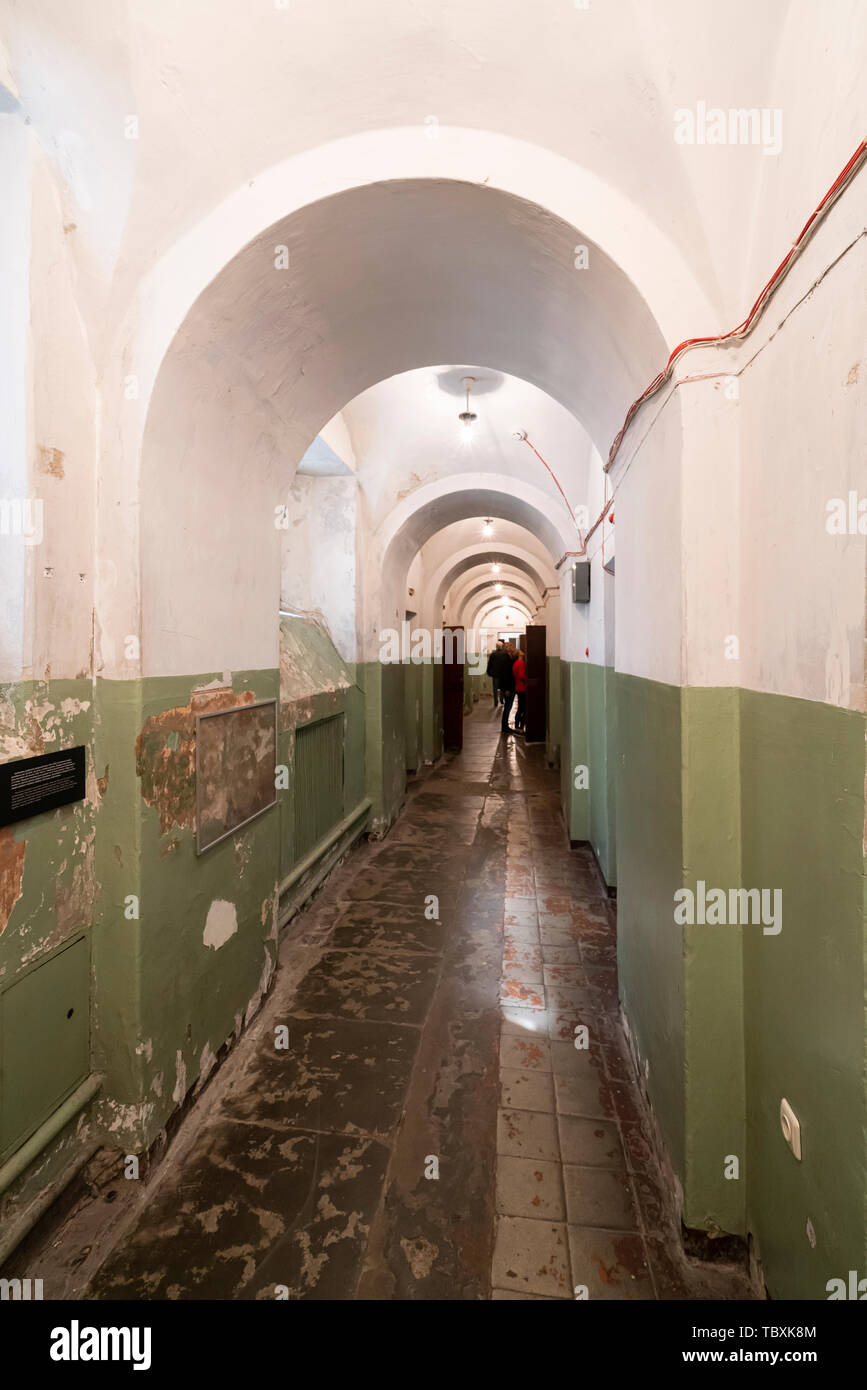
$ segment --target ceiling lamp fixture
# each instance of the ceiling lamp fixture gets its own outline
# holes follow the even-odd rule
[[[502,592],[503,587],[502,583],[498,583],[494,585],[496,593]]]
[[[482,534],[484,538],[489,538],[493,536],[493,529],[492,518],[487,518],[483,527]]]
[[[493,563],[491,567],[493,573],[499,574],[501,570],[501,565],[498,563]]]
[[[460,413],[458,418],[465,429],[470,429],[478,417],[475,413],[470,410],[469,399],[471,386],[475,383],[476,378],[469,376],[462,379],[466,394],[466,406],[465,411]]]

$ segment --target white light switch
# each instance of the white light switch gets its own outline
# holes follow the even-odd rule
[[[798,1119],[788,1101],[783,1097],[780,1107],[780,1121],[783,1135],[795,1158],[799,1161],[801,1160],[801,1144],[800,1125]]]

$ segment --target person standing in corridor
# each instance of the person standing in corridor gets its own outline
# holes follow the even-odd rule
[[[525,733],[526,701],[526,664],[523,651],[519,649],[512,668],[517,702],[517,706],[514,727],[517,732]]]
[[[495,648],[489,655],[486,671],[492,682],[493,700],[494,708],[503,703],[503,688],[502,679],[507,660],[503,640],[498,640]]]
[[[501,732],[506,735],[515,731],[509,724],[509,716],[515,696],[515,680],[513,672],[514,656],[514,650],[509,642],[504,649],[504,656],[501,680],[501,687],[503,695],[503,711],[501,727]]]

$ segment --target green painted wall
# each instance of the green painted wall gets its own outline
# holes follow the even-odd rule
[[[86,748],[87,799],[37,815],[0,830],[0,1012],[9,987],[38,970],[68,944],[82,937],[91,959],[89,997],[81,1001],[88,1013],[93,1006],[92,970],[94,898],[95,832],[101,795],[103,769],[94,746],[94,693],[90,678],[22,682],[0,685],[0,723],[4,761],[83,744]],[[93,1100],[42,1154],[38,1165],[19,1177],[0,1197],[0,1232],[8,1237],[40,1191],[58,1179],[95,1140],[97,1100]],[[17,1149],[16,1137],[24,1132],[29,1112],[18,1110],[14,1087],[3,1087],[3,1130]],[[50,1084],[53,1059],[33,1042],[26,1065],[39,1070],[39,1078]],[[56,979],[50,972],[40,978],[54,990]]]
[[[278,805],[201,855],[195,854],[194,763],[183,729],[192,693],[215,679],[211,672],[199,676],[99,683],[99,749],[110,769],[98,834],[100,894],[95,940],[97,1049],[106,1080],[107,1125],[114,1140],[135,1151],[149,1144],[191,1086],[209,1070],[219,1049],[232,1040],[253,1014],[271,981],[276,958],[277,887],[294,865],[293,747],[296,725],[337,713],[344,715],[344,811],[347,815],[365,798],[365,714],[363,693],[355,683],[281,704],[277,755],[290,769],[288,789],[278,792]],[[234,673],[232,690],[266,700],[280,696],[280,672],[275,669]],[[209,910],[216,900],[233,905],[238,927],[221,946],[209,946],[203,939]],[[140,899],[139,919],[126,920],[125,904],[131,893]],[[148,769],[162,769],[156,783]]]
[[[560,760],[562,693],[560,688],[561,672],[561,658],[548,655],[547,660],[546,757],[549,765],[553,767],[559,766]]]
[[[407,662],[404,665],[404,697],[405,701],[404,718],[405,761],[407,772],[416,773],[422,761],[423,720],[422,697],[422,671],[419,664]]]
[[[422,758],[427,763],[434,763],[443,754],[443,669],[441,664],[426,661],[420,668],[422,677],[422,709],[423,713]]]
[[[93,688],[89,678],[46,682],[23,682],[0,686],[0,724],[8,752],[4,761],[83,744],[87,750],[87,800],[25,819],[0,831],[0,867],[4,879],[0,901],[0,990],[4,990],[21,974],[33,968],[36,960],[82,930],[89,932],[92,920],[94,829],[100,794],[96,779],[102,772],[93,750]]]
[[[616,800],[615,779],[616,757],[616,706],[613,670],[586,662],[558,661],[559,675],[553,683],[560,693],[559,739],[560,745],[561,793],[571,840],[591,842],[607,885],[616,886]],[[575,787],[575,768],[582,764],[587,767],[589,786],[585,789]]]
[[[189,740],[191,691],[215,678],[206,674],[193,678],[152,678],[139,682],[101,682],[99,689],[100,740],[111,769],[99,824],[101,891],[98,909],[95,958],[97,984],[96,1041],[105,1076],[106,1122],[113,1140],[136,1152],[148,1145],[197,1079],[208,1071],[218,1050],[242,1027],[269,984],[276,956],[276,894],[280,863],[280,807],[267,810],[245,828],[198,856],[195,843],[194,764]],[[208,913],[215,900],[233,905],[238,928],[218,949],[203,942]],[[233,691],[251,691],[256,699],[276,698],[280,692],[278,670],[235,673]],[[138,918],[126,917],[129,896],[139,898]]]
[[[371,827],[376,834],[382,834],[396,817],[403,802],[406,784],[405,724],[406,702],[404,683],[406,667],[399,663],[385,663],[377,661],[357,666],[358,682],[364,694],[365,724],[365,755],[368,795],[372,800]]]
[[[623,1007],[643,1062],[655,1113],[684,1193],[684,1219],[691,1227],[751,1234],[774,1298],[825,1298],[827,1280],[867,1269],[865,1246],[867,1175],[865,1069],[865,716],[821,704],[737,689],[679,689],[620,674],[615,677],[618,745],[617,810],[619,956]],[[782,930],[766,935],[759,923],[676,925],[672,897],[680,884],[694,890],[700,878],[708,887],[782,890]],[[785,1096],[802,1123],[803,1161],[796,1162],[780,1133],[779,1106]],[[725,1164],[731,1155],[739,1160],[739,1179],[725,1179]],[[806,1236],[808,1219],[816,1232],[815,1249]]]
[[[347,817],[366,796],[364,695],[358,685],[354,684],[347,688],[323,693],[305,700],[303,710],[297,710],[291,704],[283,706],[279,742],[279,759],[290,770],[289,785],[280,795],[280,879],[290,874],[295,865],[295,783],[291,773],[294,760],[294,742],[296,728],[338,714],[343,715],[344,749],[344,780],[343,813]]]
[[[745,884],[783,888],[783,927],[776,937],[749,930],[743,959],[746,1020],[748,1216],[774,1297],[824,1298],[826,1281],[854,1269],[867,1276],[865,1245],[865,970],[865,716],[810,702],[741,691],[743,871]],[[797,1164],[784,1144],[779,1124],[779,1103],[785,1095],[802,1123],[803,1161]],[[813,1250],[805,1232],[808,1218],[817,1232]]]
[[[616,763],[616,702],[614,694],[614,673],[612,668],[598,666],[588,662],[586,666],[587,728],[590,774],[590,814],[589,837],[606,882],[611,887],[616,885],[615,767]]]
[[[585,663],[560,661],[561,716],[560,721],[561,743],[560,763],[561,775],[561,797],[568,834],[572,841],[589,841],[590,825],[590,790],[575,788],[575,768],[581,764],[589,768],[590,756],[587,722],[587,672]]]
[[[647,1086],[676,1173],[683,1181],[685,1144],[684,1086],[685,1050],[684,1024],[683,929],[674,922],[674,894],[681,885],[683,863],[680,689],[616,672],[615,687],[618,748],[616,807],[618,870],[618,953],[621,999],[642,1063],[648,1063]]]
[[[743,1022],[743,929],[737,926],[694,925],[684,927],[684,1103],[686,1119],[684,1166],[684,1220],[695,1229],[745,1233],[745,1088]],[[683,688],[681,695],[681,767],[683,834],[683,885],[695,891],[699,878],[709,887],[735,888],[742,885],[740,803],[739,692],[735,689]],[[728,1157],[737,1158],[741,1175],[736,1179],[725,1176]]]
[[[492,705],[492,686],[491,679],[484,674],[473,674],[468,669],[465,679],[465,686],[470,695],[470,707],[480,702]]]

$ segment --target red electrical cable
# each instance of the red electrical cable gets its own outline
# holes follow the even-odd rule
[[[808,219],[792,246],[762,290],[743,322],[734,329],[722,335],[687,339],[677,345],[670,355],[665,367],[629,408],[623,426],[612,443],[605,467],[606,473],[611,466],[621,446],[625,433],[642,404],[659,390],[671,374],[674,364],[682,353],[695,346],[718,345],[747,335],[755,325],[773,293],[822,217],[862,163],[867,152],[867,141],[862,141],[852,156]]]
[[[670,355],[665,367],[630,407],[621,429],[612,443],[604,470],[609,470],[621,446],[625,433],[642,404],[658,391],[669,377],[679,356],[692,347],[716,345],[748,335],[755,326],[773,293],[821,219],[863,162],[867,153],[867,141],[862,141],[806,222],[791,248],[761,291],[742,323],[723,335],[686,339],[676,346]],[[602,522],[611,500],[607,501],[599,515],[583,539],[573,511],[554,472],[524,434],[522,442],[526,442],[551,475],[569,511],[576,529],[581,547],[578,551],[565,551],[557,567],[568,557],[586,554],[587,542]]]
[[[539,452],[532,444],[528,437],[524,433],[521,440],[528,445],[552,477],[567,507],[580,539],[580,531],[572,508],[568,501],[565,493],[553,471]]]

